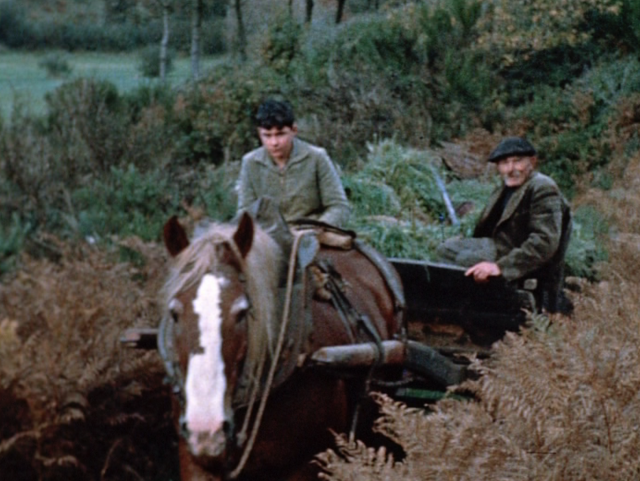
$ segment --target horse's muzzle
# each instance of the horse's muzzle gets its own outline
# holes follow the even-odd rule
[[[202,457],[211,458],[218,458],[224,456],[227,448],[227,437],[221,429],[215,432],[189,432],[187,439],[190,451],[192,455],[198,458]]]
[[[233,437],[228,435],[233,433],[232,423],[224,422],[220,429],[213,431],[208,430],[204,431],[190,429],[184,415],[180,419],[180,432],[182,437],[186,440],[190,453],[197,458],[219,458],[224,456],[229,442]]]

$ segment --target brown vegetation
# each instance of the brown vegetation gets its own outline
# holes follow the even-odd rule
[[[638,228],[640,217],[636,195],[626,188],[638,178],[630,175],[640,167],[640,159],[631,159],[610,191],[588,191],[579,202],[596,202],[621,231],[609,244],[610,259],[601,269],[602,280],[596,284],[582,283],[581,292],[572,295],[576,308],[573,316],[533,316],[526,328],[496,344],[491,359],[473,361],[473,368],[482,375],[476,380],[467,382],[453,391],[473,394],[473,401],[446,399],[430,407],[429,412],[408,407],[383,396],[376,396],[384,414],[377,424],[377,430],[405,448],[406,457],[398,463],[383,451],[376,451],[361,444],[350,444],[341,438],[339,452],[329,451],[319,456],[327,480],[384,479],[422,480],[426,479],[461,480],[492,479],[519,480],[638,479],[640,472],[640,439],[637,433],[640,409],[640,352],[637,347],[640,342],[640,302],[637,295],[640,289],[640,238]]]
[[[158,319],[156,298],[164,262],[163,251],[158,247],[130,239],[110,254],[86,246],[70,246],[57,242],[61,259],[58,264],[45,259],[24,258],[20,271],[0,287],[0,471],[6,479],[148,479],[163,469],[169,473],[173,465],[173,431],[170,419],[169,393],[163,384],[164,370],[155,352],[131,352],[120,347],[119,338],[125,328],[136,326],[154,326]],[[119,262],[118,254],[135,258],[138,262]]]

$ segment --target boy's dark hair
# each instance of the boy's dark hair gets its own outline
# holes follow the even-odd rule
[[[262,103],[258,109],[255,119],[257,127],[268,129],[277,128],[292,127],[295,121],[292,105],[287,101],[282,101],[270,99]]]

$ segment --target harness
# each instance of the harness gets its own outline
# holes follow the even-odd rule
[[[316,225],[312,228],[292,231],[293,239],[290,245],[289,262],[281,312],[280,328],[274,349],[273,360],[263,382],[255,383],[253,389],[242,388],[244,374],[239,381],[239,392],[234,393],[234,407],[246,406],[246,412],[242,428],[233,440],[236,447],[244,446],[238,463],[229,475],[229,479],[236,479],[244,468],[253,448],[260,426],[268,398],[272,390],[287,379],[298,366],[299,358],[305,351],[305,346],[312,329],[310,303],[314,293],[307,278],[309,266],[322,273],[323,285],[314,287],[325,289],[328,294],[328,299],[334,307],[353,343],[357,342],[361,332],[376,346],[376,361],[368,371],[360,400],[368,394],[373,373],[381,360],[382,340],[371,320],[365,315],[357,311],[345,294],[345,282],[332,264],[326,260],[315,260],[322,240]],[[162,317],[158,332],[158,349],[167,373],[167,380],[183,412],[185,405],[185,378],[179,367],[174,340],[175,324],[169,314]],[[404,310],[404,298],[402,288],[391,273],[384,259],[375,257],[376,252],[350,237],[350,247],[355,247],[376,265],[385,278],[390,289],[394,295],[396,311]],[[354,437],[360,405],[358,401],[352,419],[349,438]],[[246,273],[244,260],[232,241],[231,247],[244,273]],[[266,361],[260,363],[257,377],[262,378]],[[292,323],[292,310],[303,315],[295,317],[298,322]],[[181,436],[186,437],[187,433],[181,430]]]

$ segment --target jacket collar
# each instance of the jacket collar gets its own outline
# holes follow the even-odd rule
[[[524,183],[514,191],[505,207],[497,224],[497,226],[512,216],[523,199],[528,186],[535,177],[539,175],[535,170]],[[489,199],[487,207],[483,216],[484,220],[493,209],[500,198],[506,187],[503,184],[502,188],[496,190]]]
[[[293,147],[288,161],[287,162],[287,167],[300,161],[309,155],[310,150],[307,143],[295,137],[293,140]],[[270,167],[274,167],[276,164],[271,158],[266,148],[261,146],[257,160],[263,164]]]

